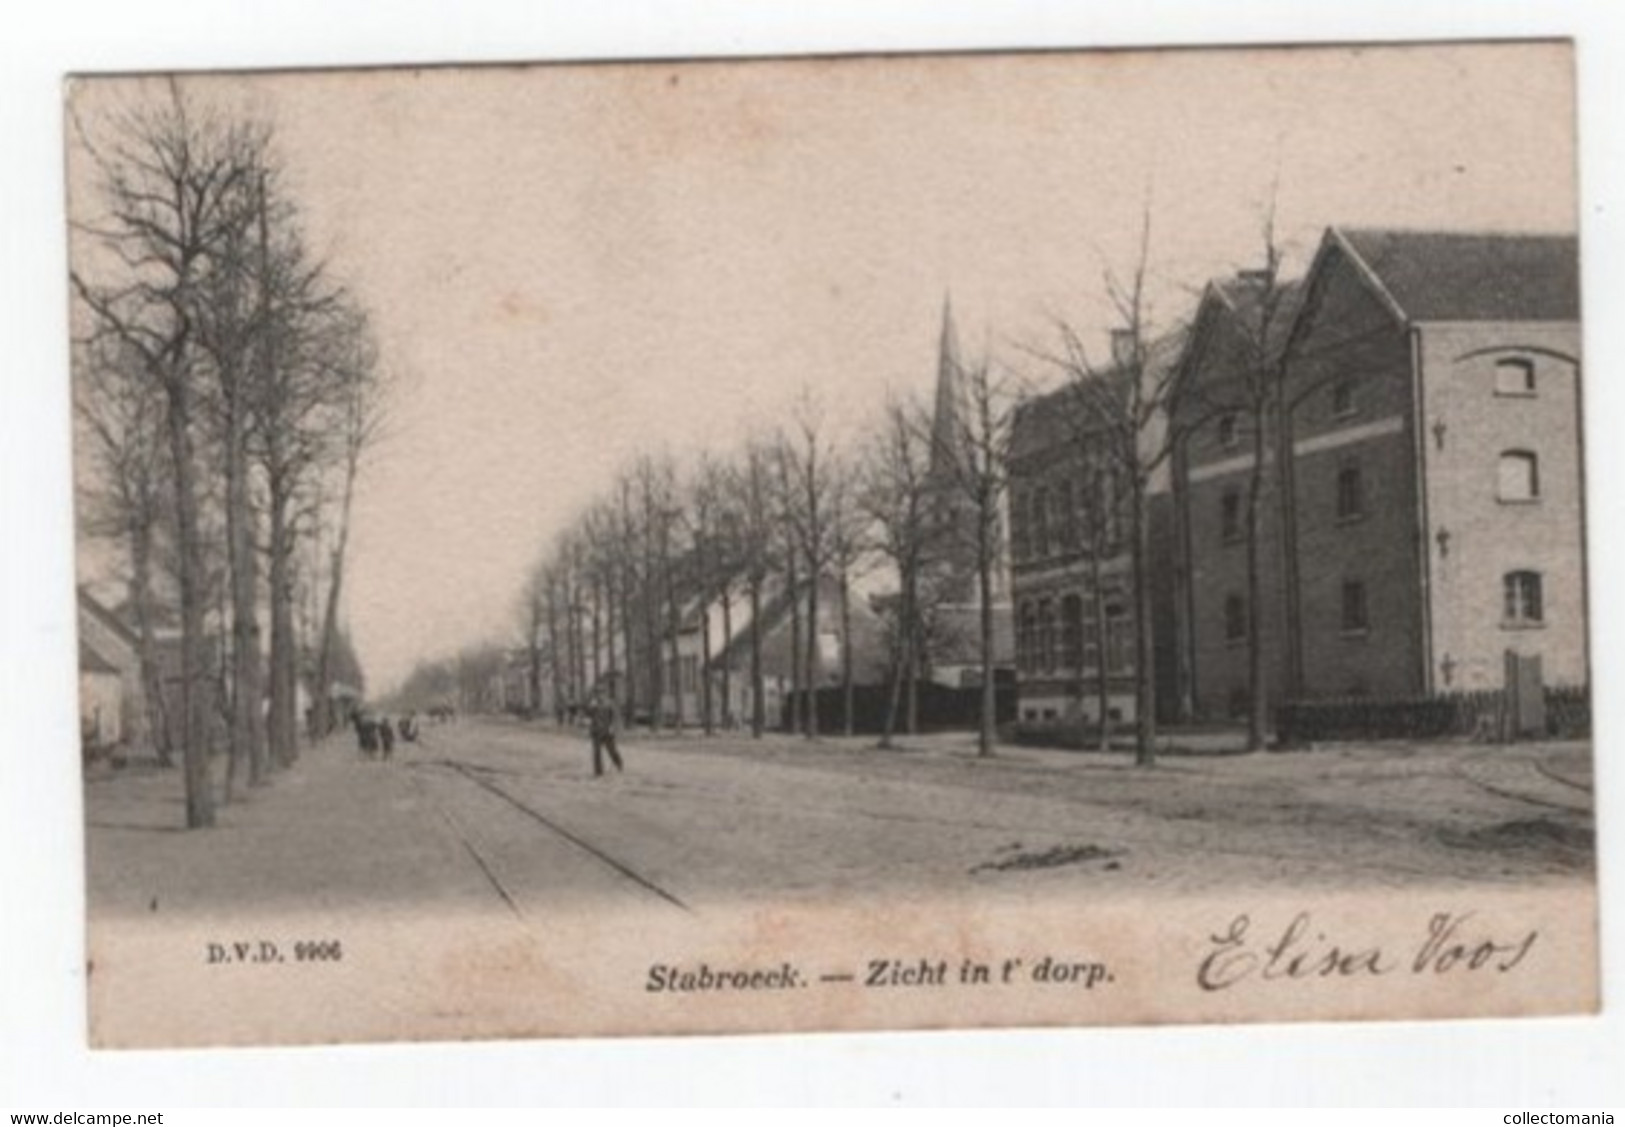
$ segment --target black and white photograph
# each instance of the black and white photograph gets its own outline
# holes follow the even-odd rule
[[[1525,40],[72,75],[62,89],[88,1039],[107,1048],[1591,1014],[1600,1006],[1587,446],[1574,42]]]

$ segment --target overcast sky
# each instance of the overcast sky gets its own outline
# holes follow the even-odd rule
[[[512,639],[522,577],[553,536],[640,450],[729,450],[751,429],[777,426],[804,383],[816,388],[836,426],[853,433],[872,417],[889,389],[930,391],[944,296],[951,293],[963,345],[1029,367],[1019,346],[1043,341],[1057,315],[1099,340],[1106,328],[1102,269],[1131,267],[1141,212],[1150,203],[1156,316],[1184,317],[1206,277],[1257,261],[1264,205],[1278,182],[1277,227],[1300,267],[1326,225],[1573,231],[1575,224],[1572,57],[1566,46],[1488,46],[976,56],[711,64],[410,70],[192,78],[197,91],[268,115],[315,245],[373,313],[386,363],[402,379],[389,442],[372,459],[358,497],[346,612],[374,691],[395,683],[416,661],[482,638]],[[140,94],[131,80],[105,80],[82,92],[84,113]]]

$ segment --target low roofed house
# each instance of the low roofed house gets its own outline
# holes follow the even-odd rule
[[[88,749],[107,749],[118,745],[143,744],[148,740],[137,636],[117,615],[83,588],[78,591],[78,656],[81,734]]]

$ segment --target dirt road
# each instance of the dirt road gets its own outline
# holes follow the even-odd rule
[[[298,770],[222,813],[220,828],[204,835],[169,831],[177,819],[179,781],[169,772],[87,785],[92,902],[118,910],[201,909],[280,900],[311,904],[495,903],[523,917],[575,902],[640,900],[690,914],[724,903],[815,901],[852,895],[906,896],[921,890],[1018,897],[1180,894],[1236,888],[1422,887],[1431,884],[1523,885],[1589,879],[1593,864],[1589,750],[1581,745],[1364,747],[1247,756],[1165,757],[1155,770],[1135,769],[1126,758],[1014,748],[982,761],[967,742],[950,737],[919,741],[912,750],[877,751],[865,741],[632,736],[623,742],[628,771],[594,778],[583,734],[509,722],[468,720],[430,728],[388,764],[367,762],[339,740],[308,751]]]

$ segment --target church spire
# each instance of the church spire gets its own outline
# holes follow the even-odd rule
[[[958,451],[961,441],[959,418],[960,357],[950,293],[945,290],[939,348],[939,366],[932,431],[933,441],[930,460],[932,471],[940,473],[949,471],[942,461]]]

